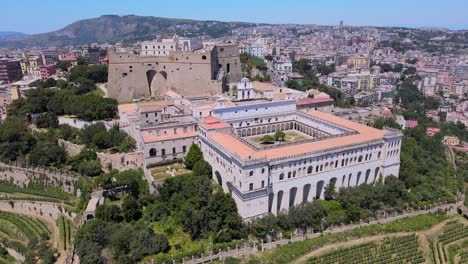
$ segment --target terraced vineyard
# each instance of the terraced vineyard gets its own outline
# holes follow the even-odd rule
[[[462,250],[464,251],[460,252],[460,263],[468,263],[468,250]]]
[[[61,264],[65,260],[67,252],[71,245],[73,236],[74,224],[70,217],[74,217],[78,210],[77,205],[80,200],[72,195],[55,190],[41,190],[30,188],[22,188],[9,184],[0,183],[0,197],[1,209],[5,211],[0,211],[0,241],[4,246],[17,251],[22,256],[33,256],[37,259],[41,259],[53,255],[58,254],[58,260]],[[5,260],[0,257],[0,264]],[[42,249],[47,248],[48,253]]]
[[[0,212],[0,238],[3,244],[17,251],[22,254],[25,254],[27,251],[28,242],[34,239],[38,241],[44,240],[48,240],[51,234],[50,227],[43,221],[37,218],[29,217],[12,213]]]
[[[0,186],[0,200],[21,200],[40,201],[45,202],[64,203],[71,206],[74,206],[73,202],[69,200],[71,196],[65,193],[55,192],[48,192],[40,190],[21,188],[17,186],[9,184],[1,183]]]
[[[60,241],[62,245],[63,250],[66,250],[70,248],[72,237],[72,231],[73,223],[68,219],[62,216],[57,220],[57,224],[59,228],[60,237]]]
[[[310,258],[307,262],[311,264],[316,263],[324,264],[341,263],[345,264],[360,263],[370,263],[374,264],[381,263],[421,263],[426,262],[422,252],[419,248],[419,241],[417,236],[413,234],[405,236],[389,238],[376,242],[366,243],[329,252],[317,257]]]
[[[457,252],[457,248],[459,248],[459,245],[463,245],[462,242],[468,239],[468,226],[458,221],[454,220],[454,221],[447,222],[442,231],[442,233],[435,237],[432,243],[431,248],[433,252],[433,261],[438,264],[439,263],[454,263],[455,255]],[[462,251],[460,254],[460,263],[468,263],[468,261],[466,258],[466,251]],[[450,252],[453,250],[449,250],[449,245],[455,247],[454,252]]]

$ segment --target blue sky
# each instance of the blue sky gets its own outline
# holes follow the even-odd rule
[[[129,14],[181,18],[208,19],[227,21],[242,21],[251,22],[320,24],[325,25],[338,24],[341,19],[347,24],[354,25],[427,27],[434,26],[455,29],[468,29],[468,0],[314,0],[198,0],[91,0],[1,0],[0,31],[16,31],[28,33],[41,33],[59,29],[77,20],[96,17],[106,14]]]

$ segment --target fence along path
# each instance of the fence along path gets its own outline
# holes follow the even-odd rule
[[[181,262],[173,260],[172,263],[195,264],[210,262],[217,260],[223,260],[229,257],[234,257],[238,258],[245,257],[258,252],[263,252],[271,250],[279,246],[285,245],[289,243],[301,241],[318,237],[324,234],[328,234],[339,233],[354,229],[377,224],[382,224],[391,222],[406,218],[429,213],[435,213],[440,210],[447,211],[447,213],[452,214],[456,213],[456,208],[464,203],[462,199],[455,203],[448,203],[428,208],[423,208],[420,210],[413,210],[409,212],[397,213],[393,215],[386,215],[385,217],[374,220],[367,223],[361,223],[331,228],[326,230],[321,233],[303,233],[299,235],[266,243],[264,242],[260,243],[260,251],[258,247],[259,244],[254,242],[252,246],[247,245],[247,243],[232,249],[222,250],[216,254],[210,252],[206,255],[202,254],[199,256],[193,256],[190,258],[184,258]],[[149,264],[158,264],[153,260],[146,262]]]

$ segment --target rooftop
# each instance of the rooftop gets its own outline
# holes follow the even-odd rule
[[[264,82],[254,81],[252,84],[253,87],[255,91],[262,92],[274,91],[281,88],[282,87],[277,86],[271,82]]]
[[[321,103],[329,102],[333,102],[335,100],[332,98],[301,98],[303,99],[299,99],[296,104],[299,105],[305,105]]]
[[[181,133],[175,134],[169,134],[157,136],[151,136],[143,137],[144,144],[145,143],[149,143],[163,141],[178,139],[185,138],[194,137],[198,136],[198,132],[194,131],[194,132]]]
[[[172,101],[151,101],[149,102],[144,102],[138,103],[139,112],[141,113],[150,112],[160,111],[165,107],[170,105],[174,105]]]
[[[230,127],[229,125],[223,122],[215,117],[211,116],[210,116],[202,119],[202,123],[201,126],[208,130],[215,129],[227,128]]]
[[[269,159],[279,159],[311,152],[323,151],[339,147],[344,147],[368,142],[374,140],[380,139],[384,137],[384,131],[373,128],[347,120],[328,114],[313,110],[305,112],[310,116],[330,122],[355,131],[357,132],[356,134],[346,135],[323,139],[305,143],[292,145],[280,146],[274,148],[257,150],[245,143],[236,136],[228,133],[217,132],[210,134],[210,138],[231,154],[237,156],[243,160],[260,159],[264,158]]]

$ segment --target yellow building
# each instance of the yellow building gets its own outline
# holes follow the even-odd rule
[[[347,63],[348,67],[355,69],[358,69],[369,68],[370,64],[370,58],[366,57],[350,57],[347,59]]]

